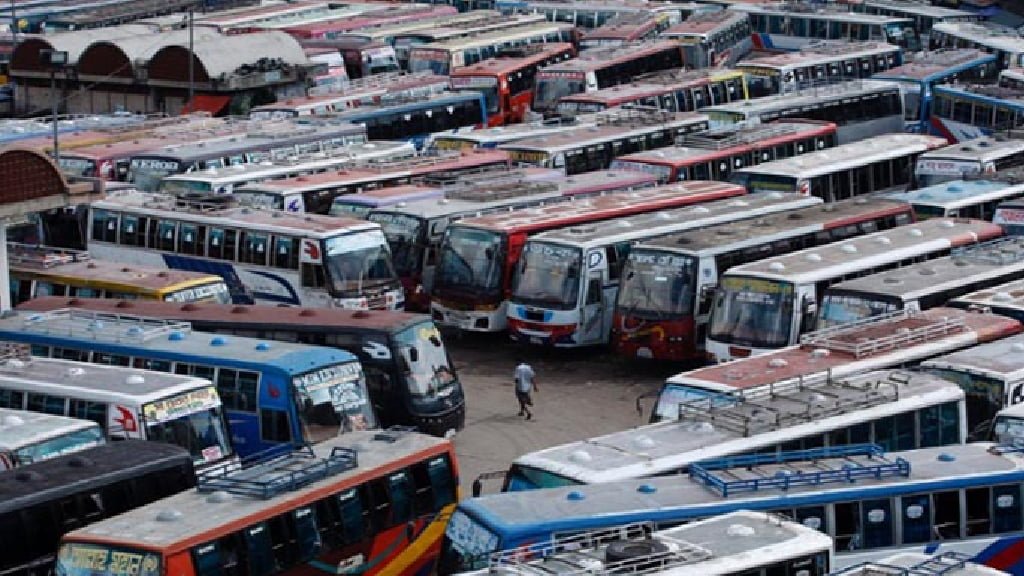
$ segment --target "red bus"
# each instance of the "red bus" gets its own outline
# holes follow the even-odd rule
[[[638,77],[633,82],[564,97],[559,100],[556,111],[559,116],[568,117],[599,112],[612,108],[628,105],[645,106],[673,112],[690,112],[706,106],[749,99],[744,72],[727,69],[712,70],[704,69],[664,72]]]
[[[570,59],[576,54],[572,43],[547,43],[528,45],[504,52],[500,57],[485,60],[471,65],[454,69],[449,77],[452,90],[473,89],[484,93],[487,103],[488,127],[522,122],[532,103],[535,78],[538,68]]]
[[[283,31],[300,40],[313,39],[332,39],[347,32],[416,20],[436,18],[456,14],[457,10],[453,6],[439,5],[401,5],[389,6],[383,5],[382,9],[374,10],[354,16],[342,17],[330,20],[324,20],[284,27]]]
[[[604,25],[584,33],[580,42],[580,48],[585,49],[615,46],[652,39],[670,26],[670,15],[666,13],[637,12],[622,14],[610,20]]]
[[[611,169],[636,170],[655,175],[661,183],[691,180],[728,180],[733,170],[778,159],[786,158],[833,147],[837,144],[837,126],[831,122],[797,119],[752,126],[732,125],[694,134],[683,135],[677,142],[677,146],[635,153],[613,159]]]
[[[617,353],[626,357],[678,361],[704,361],[704,343],[714,293],[721,275],[733,266],[891,228],[913,222],[913,213],[911,205],[893,200],[871,199],[852,199],[830,204],[818,205],[666,236],[633,246],[624,266],[612,324],[611,344]]]
[[[574,199],[566,202],[461,220],[449,226],[446,231],[433,280],[431,310],[435,322],[468,331],[488,332],[503,331],[507,325],[506,310],[511,291],[513,273],[527,238],[541,232],[678,207],[745,194],[743,187],[721,182],[689,182],[674,185]],[[577,263],[574,274],[585,276],[589,268],[601,265],[619,266],[626,256],[627,246],[612,249],[601,262]],[[595,287],[588,276],[587,299],[603,299],[603,286],[598,276]],[[611,302],[605,308],[610,316]]]

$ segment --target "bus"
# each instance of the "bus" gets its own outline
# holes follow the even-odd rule
[[[641,13],[667,14],[672,25],[682,20],[684,11],[708,9],[705,4],[698,8],[691,3],[659,3],[599,0],[587,0],[583,2],[567,2],[556,0],[496,0],[496,8],[506,14],[540,14],[554,22],[565,22],[584,29],[592,29],[604,26],[616,18],[632,14]]]
[[[1024,404],[1014,404],[1006,407],[998,412],[993,420],[990,440],[1002,445],[1019,446],[1024,442]]]
[[[896,133],[868,138],[857,142],[842,144],[833,148],[737,169],[731,174],[730,181],[745,187],[751,192],[768,191],[796,192],[818,196],[831,202],[869,194],[904,191],[913,184],[913,172],[916,159],[927,151],[940,148],[948,144],[944,139],[927,135]]]
[[[291,446],[319,442],[342,433],[377,427],[377,421],[368,397],[365,379],[357,358],[348,352],[324,347],[283,342],[270,343],[253,338],[225,336],[196,331],[186,322],[155,319],[117,312],[110,313],[69,308],[40,311],[23,310],[0,319],[0,330],[4,340],[30,345],[37,358],[32,362],[57,372],[75,366],[83,366],[79,381],[97,382],[111,389],[107,394],[125,394],[125,381],[156,389],[154,395],[171,384],[183,390],[175,400],[185,406],[171,405],[160,396],[146,403],[137,415],[130,406],[107,415],[103,405],[72,406],[71,415],[95,418],[112,433],[123,428],[125,437],[140,437],[142,422],[167,439],[179,439],[198,459],[215,460],[237,453],[243,458],[271,455]],[[50,408],[40,399],[29,393],[29,408]],[[206,428],[215,428],[217,442],[204,445]],[[24,399],[22,394],[8,400],[8,407],[19,408]],[[183,409],[197,413],[176,418]],[[136,378],[140,369],[148,370],[143,378]],[[225,426],[224,411],[231,426]]]
[[[233,191],[233,195],[243,204],[281,210],[328,214],[334,201],[348,198],[356,194],[402,184],[421,183],[432,175],[444,174],[460,176],[490,172],[504,172],[509,166],[508,153],[496,150],[432,151],[406,158],[384,157],[375,160],[358,162],[339,170],[248,184]]]
[[[616,16],[600,27],[588,30],[583,33],[579,43],[580,48],[584,50],[602,47],[617,46],[654,39],[670,27],[670,19],[668,14],[656,13],[635,12]]]
[[[494,574],[574,574],[582,564],[598,574],[628,573],[637,575],[656,574],[671,576],[698,574],[705,576],[722,576],[740,574],[747,576],[766,576],[778,574],[791,574],[805,576],[825,576],[831,572],[833,547],[831,538],[815,529],[769,514],[745,511],[738,511],[672,528],[656,530],[652,523],[638,522],[601,530],[586,531],[556,536],[543,545],[534,546],[529,554],[519,554],[516,550],[495,553],[488,559],[486,568],[464,573],[475,576]]]
[[[58,552],[55,573],[62,576],[116,573],[119,561],[139,567],[139,576],[200,575],[212,570],[224,573],[273,575],[307,571],[333,571],[357,566],[366,575],[427,573],[436,561],[446,520],[459,498],[458,469],[453,446],[447,441],[411,432],[364,432],[339,437],[244,470],[199,478],[198,487],[65,534]]]
[[[966,442],[968,411],[963,390],[957,384],[931,374],[894,369],[882,369],[840,378],[809,377],[680,400],[676,405],[660,405],[650,424],[527,453],[515,459],[508,472],[503,491],[526,491],[559,486],[593,484],[639,478],[687,474],[693,465],[703,460],[757,453],[773,454],[799,449],[873,442],[889,450],[905,450]],[[627,447],[644,447],[642,454]]]
[[[404,299],[381,226],[366,221],[311,214],[233,207],[227,202],[213,202],[209,198],[191,199],[134,191],[109,194],[91,205],[87,248],[94,257],[134,265],[214,273],[225,279],[234,303],[263,303],[359,309],[402,309]]]
[[[1021,38],[1016,29],[1001,25],[994,22],[947,22],[934,25],[930,37],[930,49],[945,48],[971,48],[978,49],[996,55],[999,69],[1018,68],[1024,66],[1024,38]]]
[[[788,93],[810,85],[835,83],[857,79],[869,78],[873,75],[900,66],[904,63],[903,50],[898,46],[881,42],[842,42],[832,41],[809,45],[796,52],[790,52],[740,61],[734,66],[747,75],[751,96],[758,97]]]
[[[197,375],[169,374],[131,366],[86,364],[63,359],[32,357],[26,351],[18,358],[0,364],[0,408],[30,411],[91,420],[100,425],[108,441],[134,438],[172,444],[188,450],[196,467],[205,470],[237,466],[238,457],[229,437],[228,421],[216,389],[209,379]],[[17,324],[22,324],[23,318],[17,318]]]
[[[403,205],[407,203],[430,199],[438,199],[444,197],[444,190],[440,188],[417,185],[400,185],[376,189],[335,197],[328,213],[333,216],[344,216],[365,219],[372,211],[396,205]]]
[[[995,85],[975,84],[945,84],[934,87],[934,99],[929,126],[931,132],[946,138],[950,143],[965,142],[982,136],[1003,134],[1010,136],[1024,125],[1024,89],[1019,89]]]
[[[950,301],[948,306],[971,310],[987,310],[1005,316],[1024,321],[1024,299],[1020,298],[1024,295],[1024,281],[1016,280],[1002,285],[964,295]]]
[[[196,485],[191,456],[185,449],[168,444],[138,440],[127,440],[94,447],[84,451],[30,464],[16,472],[0,474],[0,539],[4,544],[4,554],[0,556],[0,573],[15,576],[45,576],[52,573],[61,537],[71,530],[155,501]]]
[[[876,444],[859,444],[776,453],[744,455],[704,461],[691,467],[689,477],[677,475],[491,495],[462,501],[449,521],[441,554],[441,570],[445,573],[485,566],[488,555],[501,550],[517,551],[525,555],[548,542],[553,535],[621,525],[638,521],[653,522],[657,526],[672,526],[743,509],[780,514],[831,536],[836,544],[835,568],[886,558],[896,551],[929,552],[961,552],[985,564],[1021,575],[1020,555],[1010,551],[1021,545],[1024,522],[1020,502],[1024,473],[1024,457],[1018,450],[1001,450],[989,442],[887,452]],[[930,430],[941,430],[941,421],[931,421]]]
[[[891,69],[875,73],[872,78],[900,83],[903,94],[905,122],[905,130],[914,133],[929,133],[930,120],[934,98],[934,89],[937,85],[958,82],[979,82],[989,80],[999,74],[996,56],[974,49],[941,49],[916,56],[913,61]]]
[[[915,190],[887,195],[887,198],[908,203],[912,206],[917,219],[921,220],[934,217],[963,217],[990,220],[1005,227],[1010,223],[1008,211],[1003,209],[1006,205],[1024,196],[1024,184],[1011,184],[1007,182],[983,180],[955,180]]]
[[[536,75],[538,68],[567,60],[576,55],[573,44],[556,42],[523,46],[519,49],[502,51],[498,56],[452,70],[450,77],[451,88],[455,90],[464,89],[476,90],[483,93],[487,104],[488,127],[501,126],[522,122],[531,109]]]
[[[1024,140],[1006,138],[999,136],[984,136],[923,153],[916,161],[914,172],[916,186],[922,188],[956,180],[965,180],[969,177],[983,177],[1005,169],[1024,165]],[[992,216],[990,211],[986,219]]]
[[[314,152],[281,159],[245,163],[166,176],[159,182],[158,191],[164,194],[183,196],[191,194],[206,195],[232,194],[237,188],[270,180],[276,180],[337,171],[358,163],[378,159],[411,158],[416,152],[414,145],[408,142],[374,141],[334,148],[326,152]],[[305,211],[301,204],[295,207],[287,206],[290,211]]]
[[[1008,576],[1010,573],[970,561],[970,556],[955,552],[946,552],[940,554],[918,553],[904,553],[895,555],[875,561],[856,564],[839,571],[833,572],[831,576],[876,576],[880,574],[899,574],[903,573],[916,574],[927,574],[936,570],[944,570],[948,576]],[[931,5],[923,4],[926,8]]]
[[[531,237],[545,231],[589,224],[740,195],[744,193],[741,187],[725,183],[696,181],[631,192],[612,193],[542,206],[460,220],[447,227],[438,258],[431,294],[431,313],[436,323],[468,331],[487,332],[504,331],[507,325],[507,305],[512,289],[512,277],[519,263],[525,242]],[[588,278],[584,303],[600,301],[604,288]],[[610,268],[626,257],[624,247],[621,253],[617,250],[608,255]]]
[[[1024,71],[1017,69],[1005,69],[998,72],[998,86],[1019,89],[1024,89]]]
[[[930,38],[932,29],[936,24],[979,21],[979,17],[971,12],[916,2],[905,2],[893,0],[866,0],[860,3],[850,3],[852,9],[870,14],[913,19],[917,30],[921,38],[922,46],[931,46]]]
[[[537,22],[507,29],[443,41],[421,44],[411,48],[408,67],[410,72],[431,71],[436,74],[447,75],[459,67],[471,65],[496,56],[504,49],[540,43],[576,43],[576,29],[570,25],[561,23]]]
[[[750,53],[753,47],[750,21],[746,14],[728,10],[722,10],[693,15],[660,34],[661,38],[676,40],[682,44],[686,66],[690,68],[701,68],[731,66]]]
[[[478,12],[486,18],[477,18],[461,22],[455,20],[438,23],[434,25],[396,32],[391,39],[404,69],[410,69],[411,50],[424,45],[455,42],[476,36],[517,29],[528,26],[546,23],[543,17],[535,15],[512,15],[508,16],[496,15],[493,10],[487,9]],[[575,43],[577,34],[573,31],[571,42]]]
[[[745,76],[742,71],[726,69],[701,69],[660,72],[636,77],[633,82],[563,97],[558,102],[556,112],[560,117],[573,117],[625,106],[645,106],[673,112],[686,112],[695,111],[706,106],[745,100],[749,97]]]
[[[296,38],[301,39],[335,38],[349,31],[423,19],[436,19],[440,17],[450,17],[457,12],[452,6],[411,4],[386,5],[382,8],[369,11],[358,15],[335,17],[287,25],[279,28]]]
[[[523,139],[500,145],[497,149],[507,151],[513,165],[563,169],[568,176],[596,170],[608,169],[614,159],[622,155],[670,146],[681,136],[706,130],[709,126],[706,115],[693,112],[670,112],[648,108],[629,108],[607,111],[601,115],[594,126]]]
[[[446,189],[444,199],[411,202],[406,205],[374,210],[366,217],[369,221],[379,224],[383,229],[392,252],[395,269],[405,288],[406,310],[429,311],[429,298],[432,291],[434,274],[444,233],[448,226],[458,219],[565,201],[575,196],[594,195],[617,190],[632,190],[651,187],[655,184],[654,178],[641,173],[620,171],[597,171],[565,178],[564,173],[559,174],[556,181],[544,175],[539,179],[525,171],[517,170],[502,178],[491,178],[477,182],[465,182],[460,186]]]
[[[1024,207],[1024,203],[1019,197],[1002,202],[997,205],[992,220],[993,222],[1002,226],[1006,234],[1011,235],[1024,235]]]
[[[745,12],[749,15],[754,50],[794,50],[818,40],[867,41],[877,41],[897,45],[911,53],[924,50],[914,19],[852,12],[841,6],[824,8],[808,3],[773,4],[737,2],[729,5],[728,9]]]
[[[90,420],[37,412],[0,408],[0,472],[84,450],[105,444],[106,436],[99,424]]]
[[[873,80],[855,80],[831,85],[817,86],[790,93],[704,107],[700,111],[708,116],[711,127],[741,123],[763,123],[781,119],[803,118],[835,123],[837,127],[837,144],[844,144],[904,130],[902,94],[898,84]]]
[[[370,400],[382,426],[414,425],[422,432],[448,437],[464,427],[465,400],[462,386],[439,333],[431,320],[424,315],[387,311],[314,310],[300,307],[240,306],[208,304],[201,306],[139,301],[119,302],[98,299],[53,297],[34,300],[19,307],[23,311],[46,312],[68,308],[104,314],[123,314],[189,323],[193,328],[206,332],[338,348],[355,355],[362,365]]]
[[[575,58],[539,69],[536,76],[533,100],[533,109],[547,117],[555,115],[558,102],[563,97],[575,94],[591,92],[612,86],[631,83],[637,75],[661,71],[678,70],[684,67],[683,52],[679,43],[665,40],[631,44],[614,47],[592,49],[583,52]]]
[[[1024,238],[1006,237],[957,249],[949,256],[914,264],[833,284],[825,290],[817,316],[816,330],[853,322],[903,309],[922,310],[945,305],[954,298],[979,290],[994,287],[1024,275]]]
[[[997,225],[978,220],[936,218],[821,246],[806,249],[732,267],[722,275],[712,301],[706,341],[708,357],[719,362],[759,354],[798,343],[800,335],[813,330],[819,304],[827,288],[844,280],[947,255],[952,249],[1000,237],[1003,231]]]
[[[696,206],[647,213],[606,221],[597,226],[589,224],[559,228],[531,236],[526,241],[513,274],[507,308],[507,325],[511,339],[522,343],[555,347],[578,347],[607,344],[612,325],[614,304],[622,276],[622,267],[635,244],[661,236],[817,204],[819,199],[796,194],[762,194],[753,196],[704,202]]]
[[[435,134],[432,139],[431,146],[438,150],[460,150],[480,148],[495,148],[500,145],[522,139],[559,133],[582,127],[595,126],[597,121],[595,115],[588,115],[584,117],[557,117],[549,119],[510,125],[464,131],[456,130]]]
[[[99,178],[108,181],[125,181],[128,176],[130,159],[132,155],[172,145],[196,141],[196,135],[192,134],[187,136],[173,137],[150,137],[82,147],[71,150],[65,150],[62,145],[59,163],[62,172],[69,175]]]
[[[711,304],[720,278],[730,267],[911,223],[914,217],[908,205],[897,202],[859,198],[831,204],[818,204],[773,215],[666,236],[633,247],[625,263],[613,318],[612,345],[615,352],[624,357],[682,362],[699,362],[705,359],[704,343],[711,312]]]
[[[691,180],[726,180],[735,169],[830,148],[836,146],[836,125],[828,122],[794,119],[756,125],[731,125],[682,136],[674,146],[620,156],[612,161],[611,169],[640,171],[654,175],[663,183]]]
[[[141,266],[129,266],[113,261],[93,260],[87,252],[45,246],[8,243],[7,249],[11,295],[11,302],[15,304],[41,296],[93,297],[119,299],[142,299],[183,303],[192,302],[207,302],[228,303],[231,299],[228,288],[222,277],[215,274]]]
[[[418,151],[427,148],[431,134],[459,128],[483,127],[488,125],[487,104],[483,93],[475,90],[461,90],[420,98],[394,98],[382,99],[379,105],[361,107],[341,114],[339,118],[363,126],[370,140],[407,140],[413,143]]]

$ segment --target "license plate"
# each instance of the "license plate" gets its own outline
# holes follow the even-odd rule
[[[542,344],[542,339],[538,337],[530,337],[530,341],[532,344],[536,344],[538,345]]]

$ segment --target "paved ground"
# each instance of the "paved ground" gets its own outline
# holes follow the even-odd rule
[[[467,402],[466,427],[455,438],[461,471],[460,476],[465,495],[469,496],[471,483],[480,473],[507,469],[513,459],[521,454],[546,447],[632,427],[642,423],[635,407],[638,395],[657,391],[665,377],[679,370],[662,366],[647,366],[624,362],[601,350],[539,350],[515,345],[507,340],[507,335],[466,335],[460,338],[448,338],[447,344],[466,392]],[[517,417],[518,407],[512,388],[512,376],[515,360],[520,356],[526,358],[537,374],[540,392],[534,395],[535,407],[533,421]],[[485,494],[500,489],[498,480],[485,484]],[[645,405],[648,410],[653,402],[650,398]]]

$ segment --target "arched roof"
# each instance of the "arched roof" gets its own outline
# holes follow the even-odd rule
[[[140,62],[146,63],[157,52],[166,46],[180,44],[187,46],[189,34],[187,28],[164,31],[156,34],[151,32],[147,34],[117,38],[106,38],[94,41],[85,48],[78,61],[78,70],[80,75],[110,76],[134,77],[134,68]],[[222,35],[210,27],[194,27],[194,42],[224,39]]]
[[[199,65],[195,72],[196,79],[212,79],[224,74],[229,75],[241,66],[254,63],[261,58],[279,58],[285,63],[294,65],[307,64],[308,59],[298,41],[286,33],[278,31],[263,32],[222,36],[216,38],[208,37],[201,40],[197,36],[194,45],[194,53]],[[188,63],[187,38],[185,44],[166,45],[155,53],[150,60],[150,78],[160,78],[168,80],[176,80],[180,67],[173,65],[174,61]]]
[[[146,37],[153,41],[153,34],[150,26],[137,24],[126,25],[59,33],[50,35],[27,38],[20,42],[13,52],[11,68],[21,70],[45,70],[39,61],[39,54],[41,50],[49,49],[68,52],[68,64],[77,64],[82,53],[93,43],[99,41],[116,41],[123,38],[132,37]]]
[[[4,205],[22,202],[29,202],[44,197],[65,194],[68,189],[68,184],[63,174],[46,154],[25,148],[9,147],[0,150],[0,173],[4,174],[5,184],[0,192],[0,205]]]

